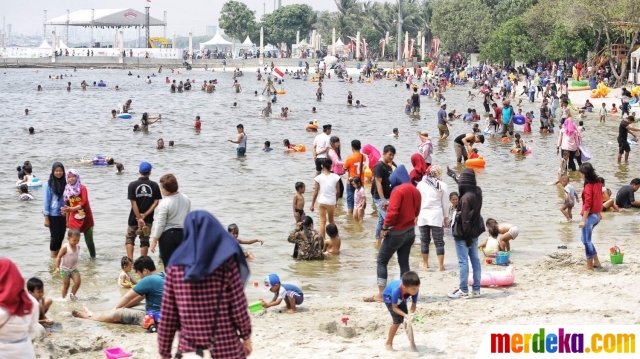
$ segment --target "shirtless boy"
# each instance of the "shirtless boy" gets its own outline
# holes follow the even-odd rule
[[[306,188],[304,182],[296,182],[295,186],[296,192],[293,199],[293,205],[292,203],[294,218],[296,224],[302,222],[302,220],[305,216],[304,208],[305,200],[303,195]]]
[[[328,224],[326,227],[326,235],[330,238],[325,240],[324,239],[324,244],[323,251],[325,254],[336,255],[340,253],[341,240],[340,239],[337,226],[334,224]]]

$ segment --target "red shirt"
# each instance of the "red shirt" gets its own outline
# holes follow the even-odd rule
[[[196,121],[194,125],[194,126],[196,130],[200,130],[201,128],[201,121]]]
[[[178,349],[182,353],[195,351],[198,347],[210,349],[213,358],[246,358],[244,348],[240,339],[246,340],[251,337],[251,320],[247,310],[248,306],[243,287],[238,266],[232,257],[227,262],[201,281],[196,283],[184,283],[184,266],[171,266],[166,269],[165,284],[161,309],[161,320],[158,326],[158,344],[160,355],[171,358],[172,345],[175,333],[180,330]],[[217,320],[215,333],[213,333],[213,323]],[[215,345],[211,345],[212,334],[215,339]]]
[[[94,226],[94,222],[91,209],[89,204],[88,193],[85,186],[81,184],[81,191],[79,196],[75,196],[66,201],[66,206],[73,207],[80,205],[81,209],[73,212],[69,214],[67,226],[69,228],[75,228],[79,230],[83,233],[85,232]]]
[[[420,212],[421,202],[421,193],[410,183],[405,183],[393,189],[389,200],[389,204],[384,222],[384,226],[388,227],[392,226],[394,231],[404,230],[415,226],[415,220],[418,216]]]
[[[599,213],[603,211],[602,196],[602,184],[598,182],[598,183],[585,183],[581,196],[583,201],[582,209],[580,214],[583,215],[586,209],[590,209],[588,214],[594,214]]]
[[[501,108],[497,106],[495,107],[494,108],[494,117],[496,121],[501,121],[502,117],[502,108]]]

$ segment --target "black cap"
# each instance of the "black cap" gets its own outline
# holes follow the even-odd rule
[[[328,130],[332,128],[332,125],[330,124],[327,124],[323,125],[323,131],[324,131]]]

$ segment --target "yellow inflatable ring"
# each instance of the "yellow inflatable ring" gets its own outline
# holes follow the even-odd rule
[[[280,95],[286,94],[285,90],[283,89],[281,89],[277,91],[277,94],[282,94]]]

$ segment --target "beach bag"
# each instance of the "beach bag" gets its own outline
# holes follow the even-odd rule
[[[583,162],[587,162],[592,159],[592,156],[589,151],[583,144],[579,145],[579,148],[581,160]]]

